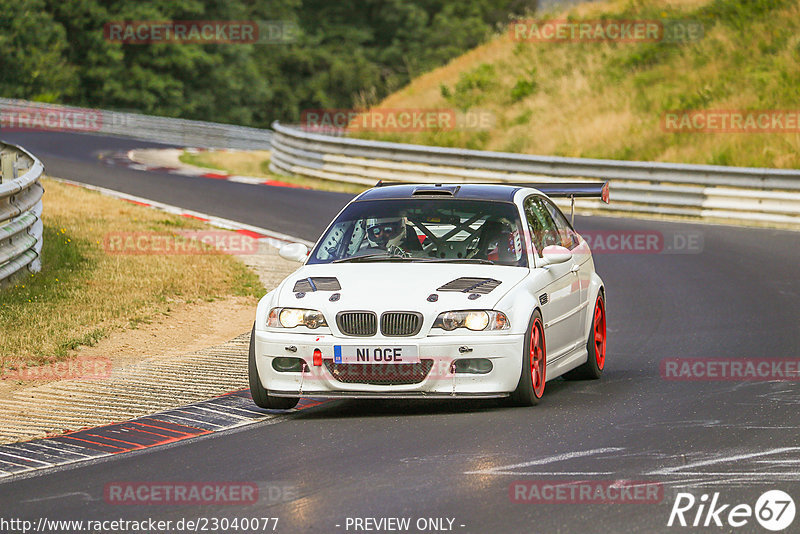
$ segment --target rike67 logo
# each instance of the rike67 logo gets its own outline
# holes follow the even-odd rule
[[[764,528],[771,531],[783,531],[791,525],[795,517],[795,504],[791,496],[780,490],[771,490],[762,494],[757,500],[754,506],[744,503],[734,505],[721,502],[719,492],[715,492],[712,496],[703,493],[698,500],[692,493],[678,492],[670,514],[667,526],[698,527],[719,527],[738,528],[752,523],[753,519]]]

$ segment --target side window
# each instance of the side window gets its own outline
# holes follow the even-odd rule
[[[342,257],[342,250],[347,237],[353,230],[353,221],[343,221],[335,224],[328,234],[325,240],[316,252],[316,258],[320,260],[333,260]]]
[[[525,212],[532,239],[532,243],[536,250],[539,257],[542,257],[542,250],[546,247],[552,245],[562,245],[561,240],[555,224],[548,210],[545,206],[541,198],[533,196],[525,200]]]
[[[554,221],[563,246],[571,250],[578,246],[579,241],[574,231],[564,215],[553,203],[545,199],[543,201],[549,213]]]

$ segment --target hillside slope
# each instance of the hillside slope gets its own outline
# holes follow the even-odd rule
[[[489,110],[495,117],[494,127],[481,131],[456,130],[415,133],[371,133],[368,137],[399,141],[535,154],[787,168],[800,168],[800,133],[750,131],[734,133],[669,132],[664,127],[665,112],[677,110],[800,110],[800,3],[782,0],[640,0],[600,2],[580,5],[562,13],[541,14],[536,20],[575,18],[581,20],[615,19],[702,22],[703,37],[685,42],[522,42],[507,33],[435,70],[414,80],[409,86],[385,99],[379,108],[455,108],[461,111]]]

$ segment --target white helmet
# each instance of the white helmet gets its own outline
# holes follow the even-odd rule
[[[386,218],[371,218],[367,220],[367,236],[371,246],[387,249],[392,246],[399,247],[406,237],[406,217],[388,217]]]

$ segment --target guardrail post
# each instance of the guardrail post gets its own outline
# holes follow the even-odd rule
[[[17,156],[16,151],[11,153],[4,153],[0,154],[0,183],[17,179],[17,170],[16,166]]]

